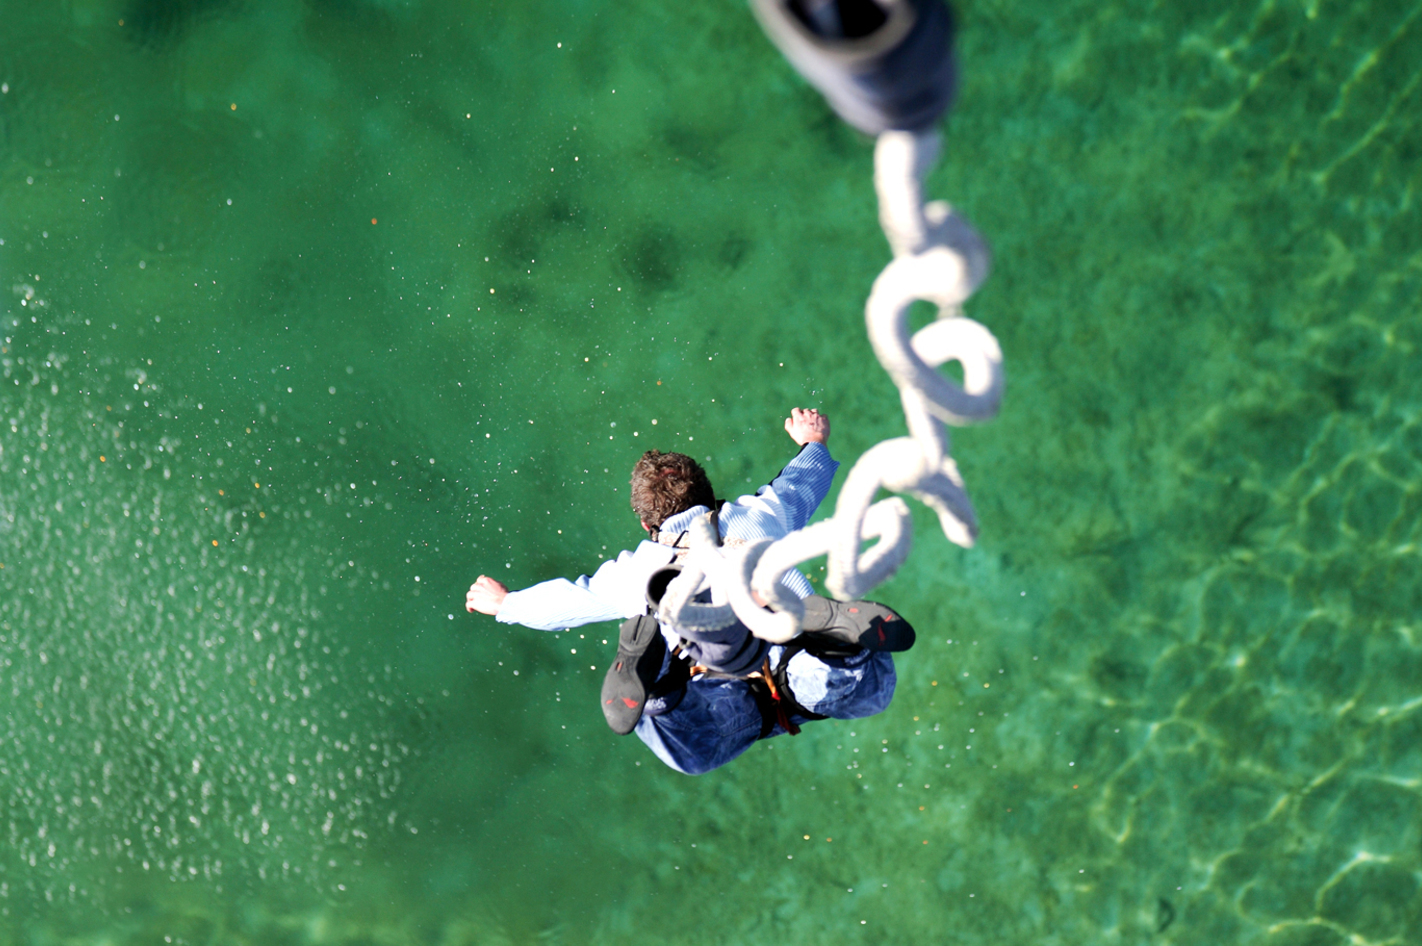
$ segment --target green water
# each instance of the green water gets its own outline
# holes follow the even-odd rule
[[[1001,418],[953,441],[983,524],[976,550],[951,547],[920,507],[914,558],[878,595],[920,628],[888,713],[761,744],[729,768],[691,780],[606,729],[595,706],[610,627],[547,636],[464,615],[463,590],[483,570],[516,585],[585,571],[638,536],[624,494],[631,461],[650,445],[702,455],[722,494],[764,482],[791,454],[779,422],[792,405],[823,407],[841,461],[904,429],[894,393],[863,338],[862,301],[889,253],[875,222],[870,143],[844,128],[776,55],[741,3],[460,3],[437,0],[0,0],[0,833],[0,943],[654,943],[1422,944],[1422,214],[1422,8],[1415,3],[958,4],[963,87],[929,191],[954,202],[995,245],[995,273],[968,308],[1002,340],[1010,383]]]

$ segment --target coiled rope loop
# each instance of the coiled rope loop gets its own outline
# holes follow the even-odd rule
[[[972,547],[979,531],[976,516],[951,452],[947,425],[959,426],[991,420],[998,412],[1004,385],[1001,350],[994,336],[981,324],[962,316],[962,305],[987,277],[991,253],[977,232],[945,202],[922,202],[922,180],[937,159],[941,141],[936,133],[889,132],[879,136],[875,153],[875,181],[882,227],[895,256],[874,283],[865,311],[868,334],[876,356],[899,390],[910,435],[881,442],[859,457],[840,492],[833,517],[774,541],[764,539],[736,548],[720,548],[710,520],[701,520],[694,529],[682,573],[668,585],[657,614],[669,626],[710,630],[726,627],[738,618],[758,637],[781,644],[800,632],[804,605],[779,582],[788,570],[827,554],[826,586],[840,599],[859,598],[893,575],[910,553],[913,526],[908,505],[896,496],[875,502],[879,490],[910,495],[936,511],[946,537],[962,547]],[[909,309],[919,299],[938,305],[938,319],[910,335]],[[948,361],[958,361],[964,373],[961,386],[937,370]],[[710,602],[695,600],[709,586]]]

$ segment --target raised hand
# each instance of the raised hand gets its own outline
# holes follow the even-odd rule
[[[785,420],[785,431],[798,445],[802,446],[809,442],[826,443],[830,433],[830,423],[828,418],[816,409],[802,409],[797,407],[792,409],[790,417]]]

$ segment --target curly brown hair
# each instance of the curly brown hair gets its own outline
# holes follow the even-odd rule
[[[664,453],[654,449],[645,453],[633,468],[631,479],[631,503],[633,510],[643,522],[654,528],[659,528],[666,519],[688,509],[701,505],[714,508],[716,502],[713,489],[703,468],[692,457],[679,453]]]

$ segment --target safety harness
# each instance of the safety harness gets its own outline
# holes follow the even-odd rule
[[[828,717],[808,711],[795,698],[788,684],[788,665],[792,657],[802,651],[833,653],[843,649],[833,643],[809,640],[802,634],[785,645],[778,667],[773,667],[769,655],[765,657],[759,670],[740,675],[714,671],[700,665],[694,665],[681,644],[671,651],[671,666],[654,688],[656,695],[666,695],[687,684],[694,676],[745,681],[762,717],[762,726],[759,738],[767,738],[778,724],[791,736],[799,735],[800,727],[791,718],[792,714],[808,720],[820,720]],[[679,564],[690,550],[688,530],[671,537],[654,528],[649,535],[652,540],[676,550],[675,562]],[[720,532],[718,513],[722,501],[718,500],[707,516],[718,546],[737,546],[746,544],[743,539],[723,539]],[[649,605],[648,614],[654,613]]]
[[[809,721],[829,718],[809,711],[795,699],[788,682],[788,663],[800,651],[839,653],[839,648],[816,646],[817,642],[803,640],[803,635],[786,644],[778,666],[773,666],[768,654],[758,671],[742,675],[724,673],[693,664],[680,645],[672,651],[669,669],[657,682],[648,696],[648,700],[669,695],[687,684],[697,675],[708,679],[745,680],[761,715],[762,725],[758,738],[767,738],[778,723],[790,736],[798,735],[801,727],[790,718],[795,715]],[[640,616],[629,620],[635,621],[647,619]]]

